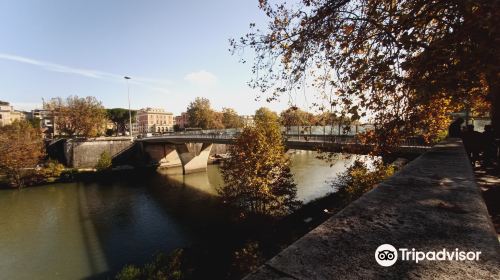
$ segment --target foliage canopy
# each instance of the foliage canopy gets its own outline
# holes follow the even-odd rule
[[[214,111],[211,107],[210,101],[207,98],[197,97],[194,101],[190,103],[187,109],[188,118],[190,127],[193,127],[205,129],[214,129],[223,127],[222,122],[222,118],[221,114]]]
[[[256,52],[253,70],[256,77],[249,83],[254,87],[270,94],[267,99],[272,100],[285,93],[312,87],[325,102],[317,107],[331,108],[337,116],[346,116],[354,120],[362,118],[376,124],[374,132],[366,137],[383,145],[397,144],[403,137],[417,133],[428,139],[435,137],[450,121],[449,113],[466,109],[485,112],[490,108],[496,131],[500,132],[500,52],[498,48],[500,44],[500,1],[482,0],[404,0],[400,1],[384,0],[301,0],[294,4],[282,1],[274,5],[265,0],[259,0],[260,7],[270,19],[268,29],[263,31],[251,24],[251,31],[239,40],[231,40],[233,52],[249,47]]]
[[[106,122],[106,112],[101,102],[94,97],[88,97],[68,96],[65,101],[61,98],[54,98],[45,106],[50,110],[51,110],[54,117],[56,129],[61,133],[70,136],[94,137],[103,133]]]
[[[0,170],[5,173],[12,184],[17,187],[23,187],[25,178],[33,173],[34,169],[44,155],[44,145],[40,130],[33,128],[27,121],[15,121],[10,125],[0,127]]]
[[[256,113],[255,126],[246,126],[236,140],[235,144],[231,146],[229,151],[230,157],[222,167],[222,175],[226,186],[219,189],[219,193],[224,201],[239,208],[245,213],[279,216],[285,215],[296,209],[301,203],[296,198],[296,187],[289,166],[289,160],[285,152],[285,147],[281,133],[277,115],[266,108],[261,108]]]
[[[337,192],[344,201],[345,205],[355,200],[372,189],[378,184],[393,175],[395,171],[395,167],[389,164],[385,164],[381,161],[377,161],[373,164],[373,168],[371,168],[364,162],[357,159],[354,163],[333,182],[333,186],[337,188]]]
[[[233,108],[223,108],[222,111],[222,123],[225,128],[240,128],[244,126],[244,124],[242,119]]]
[[[126,130],[126,129],[129,124],[129,111],[128,109],[120,108],[111,108],[113,109],[108,109],[106,110],[107,118],[113,123],[116,128],[115,134],[121,133],[125,134]],[[135,121],[135,118],[137,111],[131,109],[130,114],[132,118],[132,123],[136,122]]]

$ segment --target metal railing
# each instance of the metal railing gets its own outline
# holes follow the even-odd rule
[[[284,134],[285,141],[298,141],[302,142],[338,144],[342,145],[355,144],[359,145],[364,144],[354,135],[318,135],[296,134]],[[235,139],[239,134],[239,132],[230,133],[226,132],[209,132],[201,133],[196,133],[171,134],[165,135],[148,137],[144,139],[213,139],[228,140]],[[399,146],[418,147],[425,147],[429,146],[422,142],[422,140],[417,137],[412,137],[404,140]]]

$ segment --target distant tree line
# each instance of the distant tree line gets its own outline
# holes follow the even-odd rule
[[[212,109],[210,101],[206,98],[201,97],[197,97],[194,101],[190,103],[187,109],[188,118],[189,122],[188,127],[196,128],[209,129],[238,128],[244,127],[245,123],[242,117],[232,108],[223,108],[221,112]],[[292,106],[278,114],[278,120],[281,125],[286,127],[301,126],[322,126],[335,125],[340,123],[346,125],[359,123],[359,121],[351,119],[345,116],[339,116],[327,111],[323,111],[317,114],[305,111],[295,106]]]
[[[206,129],[238,128],[244,127],[244,122],[234,109],[230,108],[223,108],[222,112],[218,112],[211,108],[210,102],[207,98],[197,97],[194,101],[190,103],[187,109],[188,119],[189,122],[188,127]]]

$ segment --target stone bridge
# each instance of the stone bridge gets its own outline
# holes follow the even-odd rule
[[[202,134],[168,135],[137,139],[136,143],[139,147],[140,154],[149,159],[147,164],[158,165],[167,167],[182,165],[184,174],[206,170],[210,153],[215,144],[234,144],[236,134],[212,133],[210,134]],[[366,154],[373,150],[374,145],[361,144],[354,136],[344,135],[339,136],[327,135],[285,135],[286,139],[286,145],[288,149],[311,150],[323,150],[331,152],[358,154]],[[409,140],[401,146],[394,148],[393,157],[405,156],[412,158],[417,156],[429,149],[429,147],[419,144],[413,140]]]

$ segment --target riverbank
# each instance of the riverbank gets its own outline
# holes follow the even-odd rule
[[[104,179],[111,178],[114,176],[120,176],[121,174],[125,174],[131,171],[131,169],[127,169],[121,168],[99,171],[95,169],[84,169],[64,168],[59,176],[53,176],[45,177],[39,174],[33,174],[31,177],[27,178],[27,184],[21,187],[23,188],[40,187],[61,183],[65,183],[82,181],[89,182],[94,181],[98,181]],[[12,186],[9,182],[7,176],[4,174],[0,174],[0,190],[5,189],[17,189],[17,187]]]

